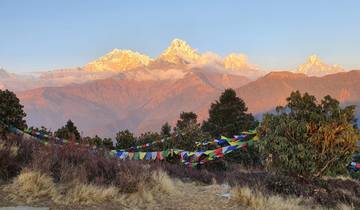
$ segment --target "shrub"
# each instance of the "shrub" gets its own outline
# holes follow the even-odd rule
[[[355,127],[355,106],[349,106],[341,108],[338,101],[328,96],[324,97],[321,103],[317,103],[315,97],[306,93],[302,96],[298,91],[292,93],[287,100],[288,104],[284,107],[277,107],[277,114],[265,114],[261,127],[258,130],[262,140],[261,147],[263,153],[268,159],[268,166],[278,172],[294,176],[309,178],[320,177],[324,175],[333,175],[346,172],[346,166],[351,158],[351,154],[356,150],[356,142],[359,137],[358,131]]]
[[[0,180],[7,180],[19,174],[20,170],[27,164],[31,161],[33,152],[35,146],[34,142],[28,141],[23,141],[20,137],[12,135],[8,135],[8,138],[1,140],[0,138]]]
[[[13,153],[12,149],[12,145],[8,145],[0,144],[0,180],[7,180],[15,176],[20,172],[21,168],[21,166],[18,160],[16,160],[16,154]]]
[[[48,174],[53,178],[56,183],[60,182],[65,183],[76,181],[87,184],[110,185],[114,185],[118,187],[121,192],[133,192],[137,191],[140,184],[148,179],[151,175],[149,170],[145,170],[144,166],[141,162],[131,161],[123,161],[103,156],[99,151],[89,150],[88,148],[72,144],[62,145],[64,146],[53,145],[46,147],[42,147],[41,152],[36,152],[30,166],[33,170]]]
[[[241,149],[231,152],[233,153],[228,154],[225,156],[225,160],[238,163],[245,167],[252,168],[256,167],[260,168],[262,167],[261,160],[261,155],[260,153],[258,144],[254,144],[253,146],[249,147],[245,150],[246,149]]]
[[[208,184],[212,183],[213,180],[216,179],[216,174],[205,169],[187,168],[183,166],[176,164],[172,164],[164,162],[162,163],[157,163],[152,165],[153,170],[157,170],[161,169],[168,173],[171,176],[176,177],[182,179],[189,179],[200,182]]]

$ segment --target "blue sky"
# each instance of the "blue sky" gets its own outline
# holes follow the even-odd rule
[[[349,69],[360,68],[360,1],[354,0],[339,1],[321,0],[284,1],[276,0],[269,1],[193,0],[156,1],[120,0],[83,1],[79,0],[0,0],[0,65],[12,72],[23,72],[47,70],[58,68],[81,66],[115,48],[131,49],[155,57],[165,49],[173,38],[179,38],[185,40],[193,47],[201,52],[212,51],[224,56],[230,52],[246,53],[251,63],[256,64],[265,69],[285,69],[294,68],[301,63],[311,54],[317,54],[327,63],[337,63]]]

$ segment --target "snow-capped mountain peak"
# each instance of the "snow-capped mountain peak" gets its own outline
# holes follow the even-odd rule
[[[335,73],[341,72],[345,71],[338,65],[329,65],[325,63],[323,63],[321,59],[316,55],[312,55],[307,59],[306,63],[300,65],[298,68],[296,72],[305,74],[309,76],[322,76]]]
[[[159,57],[160,60],[175,64],[184,64],[191,63],[196,61],[200,58],[200,54],[195,51],[197,50],[195,50],[184,41],[179,39],[174,39],[171,43],[170,45]]]
[[[121,72],[126,71],[137,68],[139,67],[148,65],[151,60],[151,58],[146,55],[141,54],[130,50],[125,50],[115,49],[103,56],[89,63],[85,66],[85,69],[89,71],[99,72],[104,71],[108,71]]]

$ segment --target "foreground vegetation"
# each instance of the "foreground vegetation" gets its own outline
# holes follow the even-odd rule
[[[89,209],[93,208],[120,209],[154,209],[166,206],[170,209],[203,209],[207,208],[218,209],[245,209],[249,207],[257,209],[299,209],[337,207],[341,209],[351,209],[360,206],[359,199],[360,183],[348,178],[327,178],[311,182],[307,182],[287,176],[280,176],[261,170],[245,170],[237,164],[230,165],[226,171],[216,171],[208,169],[189,169],[180,165],[163,162],[122,161],[115,159],[110,159],[101,154],[95,154],[87,148],[80,145],[70,144],[60,147],[56,145],[45,146],[29,140],[25,140],[15,136],[10,136],[7,140],[1,140],[0,159],[1,182],[0,189],[0,206],[19,205],[47,206],[55,209],[78,208]]]
[[[23,129],[27,127],[24,117],[26,116],[15,94],[9,91],[0,91],[0,134],[0,206],[23,205],[47,206],[57,209],[79,208],[88,209],[156,209],[160,208],[175,209],[305,209],[324,209],[328,208],[345,209],[360,209],[360,182],[350,178],[346,169],[352,154],[357,151],[356,142],[359,138],[359,133],[354,116],[355,106],[341,107],[338,101],[326,95],[319,103],[316,98],[306,93],[292,92],[284,107],[278,107],[275,113],[266,114],[260,125],[249,112],[245,104],[231,89],[225,91],[217,101],[211,105],[208,120],[201,123],[197,122],[197,114],[190,112],[183,112],[173,129],[167,122],[161,129],[161,133],[149,132],[136,137],[129,130],[119,131],[116,136],[116,145],[109,138],[91,137],[82,137],[74,123],[70,119],[66,125],[53,133],[44,127],[31,129],[47,135],[52,135],[70,140],[68,144],[58,145],[51,141],[44,145],[23,136],[16,136],[9,132],[9,125]],[[196,168],[189,168],[182,165],[173,157],[164,161],[123,161],[109,156],[108,150],[130,148],[139,145],[165,139],[167,140],[138,150],[146,151],[178,148],[192,151],[197,150],[215,149],[215,145],[197,147],[195,143],[218,137],[222,134],[230,136],[255,127],[260,138],[253,147],[231,153],[224,158],[209,162]],[[93,148],[86,145],[97,146]]]

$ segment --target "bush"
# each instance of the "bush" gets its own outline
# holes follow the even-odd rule
[[[321,103],[317,103],[315,97],[307,94],[302,95],[298,92],[293,92],[287,100],[288,104],[284,107],[277,107],[277,114],[266,114],[258,131],[262,140],[261,147],[263,153],[268,159],[268,166],[278,172],[294,176],[298,176],[304,178],[310,178],[346,173],[346,166],[349,162],[353,153],[356,148],[356,143],[359,137],[358,131],[355,127],[355,106],[349,106],[341,108],[338,101],[328,96],[324,97]]]
[[[62,146],[54,145],[47,147],[42,147],[41,151],[35,153],[31,166],[32,169],[49,175],[53,178],[55,182],[69,183],[73,181],[78,181],[86,184],[113,185],[117,186],[121,192],[134,192],[138,190],[139,185],[148,179],[151,175],[148,170],[144,170],[144,166],[141,162],[131,161],[123,161],[103,156],[100,151],[90,150],[87,148],[70,143]]]
[[[0,180],[7,180],[19,174],[22,168],[31,161],[34,148],[35,145],[34,142],[28,141],[24,141],[19,137],[11,135],[7,135],[9,136],[4,140],[0,140]]]
[[[16,158],[16,154],[14,154],[12,147],[12,145],[8,145],[0,144],[0,180],[7,180],[15,176],[20,172],[21,168],[19,161],[18,162]]]
[[[262,167],[261,162],[261,155],[260,153],[258,144],[254,144],[254,146],[248,147],[246,150],[242,149],[237,150],[225,156],[225,160],[238,163],[245,167],[250,168],[260,168]]]
[[[171,176],[176,177],[182,179],[188,179],[208,184],[212,183],[213,180],[216,179],[216,174],[205,169],[197,169],[187,168],[183,166],[176,164],[172,164],[165,162],[161,163],[157,163],[152,165],[152,170],[157,170],[161,169],[168,173]]]

